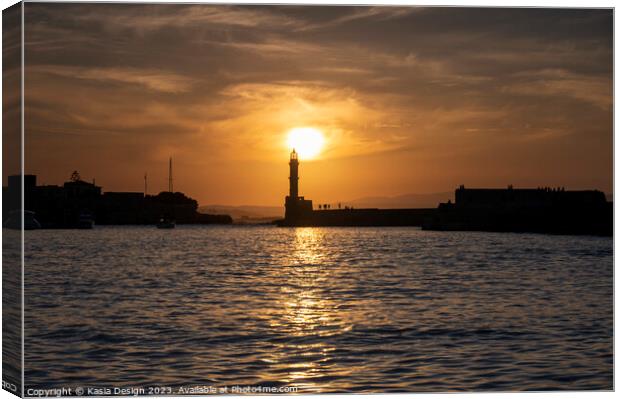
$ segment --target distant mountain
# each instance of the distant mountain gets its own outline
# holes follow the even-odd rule
[[[342,206],[352,206],[355,208],[436,208],[440,202],[454,201],[454,192],[444,192],[442,193],[418,194],[408,194],[391,197],[366,197],[342,203]]]
[[[231,216],[235,221],[251,219],[257,219],[266,221],[279,219],[284,217],[284,206],[253,206],[251,205],[239,206],[217,205],[212,205],[199,206],[198,211],[202,213],[215,214],[226,214]]]

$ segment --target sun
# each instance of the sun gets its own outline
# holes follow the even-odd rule
[[[302,159],[311,159],[317,156],[320,152],[324,144],[325,140],[322,132],[316,128],[306,127],[298,127],[291,129],[288,133],[288,137],[287,142],[290,149],[294,149]]]

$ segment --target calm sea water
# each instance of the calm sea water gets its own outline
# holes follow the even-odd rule
[[[298,392],[354,392],[487,391],[612,388],[613,249],[611,238],[456,232],[427,232],[412,228],[308,228],[179,226],[176,230],[159,230],[149,227],[99,227],[93,230],[26,231],[26,273],[25,366],[26,388],[74,387],[221,387],[237,385],[297,387]]]

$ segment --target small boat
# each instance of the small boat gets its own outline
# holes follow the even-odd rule
[[[165,218],[161,218],[157,224],[157,228],[162,229],[171,229],[175,228],[176,224],[174,220],[169,219]]]
[[[3,227],[11,229],[20,230],[22,229],[22,212],[19,210],[14,210],[9,212],[7,219],[3,223]],[[40,223],[35,219],[35,213],[31,211],[25,210],[23,213],[23,218],[24,222],[23,226],[24,230],[31,230],[40,229],[41,227]]]
[[[77,228],[80,229],[93,229],[94,225],[94,219],[93,215],[89,212],[84,211],[86,212],[81,212],[78,218]]]

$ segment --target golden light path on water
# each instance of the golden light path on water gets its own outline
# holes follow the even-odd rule
[[[344,296],[332,294],[332,289],[344,279],[354,281],[347,275],[351,272],[345,268],[338,267],[337,254],[338,249],[333,243],[329,243],[329,232],[320,228],[296,228],[290,253],[282,261],[282,266],[275,277],[281,282],[278,301],[280,307],[276,314],[269,314],[270,327],[284,334],[299,338],[300,343],[284,343],[262,360],[273,366],[262,377],[267,381],[277,379],[298,387],[303,392],[323,392],[336,391],[346,383],[350,376],[355,375],[360,368],[367,367],[363,362],[350,364],[345,367],[338,365],[338,347],[336,343],[342,335],[351,331],[355,324],[359,325],[369,320],[379,323],[385,323],[389,320],[381,314],[381,302],[373,299],[356,299],[348,295]]]
[[[271,320],[271,327],[297,337],[313,336],[324,337],[350,330],[353,326],[338,317],[338,306],[335,301],[322,295],[321,287],[325,287],[325,281],[332,279],[333,270],[326,261],[330,258],[330,253],[324,249],[325,231],[313,228],[300,228],[295,230],[293,248],[280,277],[283,282],[280,291],[281,314]],[[292,349],[289,344],[282,344],[280,350],[276,350],[265,361],[274,365],[276,373],[281,372],[283,363],[287,372],[283,379],[286,383],[294,384],[304,391],[321,392],[325,387],[313,382],[333,373],[329,364],[331,354],[336,348],[322,340],[316,342],[298,345],[294,349],[301,352],[293,362],[288,354]],[[264,375],[266,380],[272,379],[274,375]],[[342,377],[349,373],[341,372]]]

